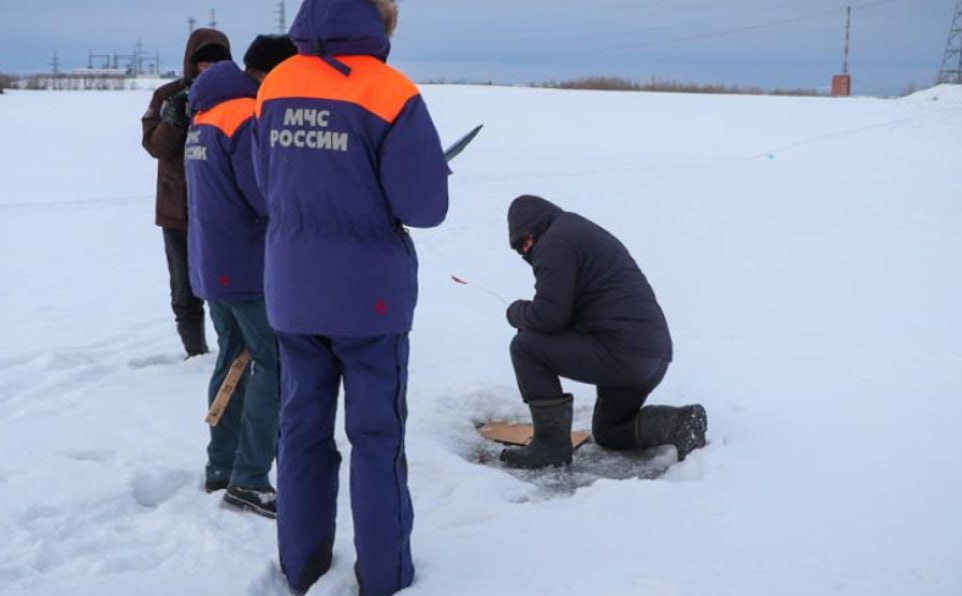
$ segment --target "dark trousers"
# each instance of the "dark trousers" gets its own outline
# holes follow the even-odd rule
[[[291,586],[306,591],[330,566],[335,527],[338,478],[341,457],[333,438],[339,386],[344,385],[345,425],[351,446],[350,490],[357,556],[356,571],[362,594],[372,596],[390,595],[412,584],[414,571],[410,550],[413,510],[408,488],[405,452],[406,390],[409,346],[407,335],[354,338],[336,338],[278,333],[281,359],[281,429],[278,460],[278,537],[281,565]]]
[[[544,399],[559,399],[563,393],[560,378],[596,385],[597,393],[592,429],[595,441],[602,446],[621,449],[637,447],[633,421],[648,396],[664,378],[669,362],[664,359],[642,355],[623,354],[615,345],[606,343],[603,336],[567,331],[555,335],[521,330],[511,342],[511,356],[520,392],[526,402]]]
[[[270,487],[268,475],[275,458],[277,444],[279,409],[279,362],[276,338],[268,322],[264,300],[237,302],[209,302],[211,317],[216,330],[219,350],[216,365],[209,384],[208,404],[212,403],[234,360],[246,349],[252,358],[248,368],[235,388],[234,394],[218,425],[210,428],[207,474],[209,479],[228,477],[230,485],[260,490]]]
[[[187,241],[187,231],[164,227],[162,229],[169,274],[171,298],[171,306],[174,313],[178,332],[188,355],[206,353],[204,306],[203,300],[194,296],[189,277]]]

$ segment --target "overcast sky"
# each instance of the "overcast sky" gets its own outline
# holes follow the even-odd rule
[[[853,6],[851,70],[856,93],[897,95],[911,86],[928,86],[934,81],[940,66],[957,0],[403,0],[391,62],[416,80],[487,81],[510,83],[540,82],[589,75],[617,75],[636,80],[659,78],[687,82],[735,84],[768,87],[824,88],[842,68],[846,6]],[[159,52],[162,70],[179,69],[191,15],[205,26],[214,8],[218,27],[230,36],[238,59],[256,33],[278,31],[277,2],[270,0],[43,0],[0,0],[0,72],[47,72],[55,51],[64,70],[87,66],[89,53],[131,53],[139,38],[150,55]],[[301,3],[297,0],[285,1],[289,23]]]

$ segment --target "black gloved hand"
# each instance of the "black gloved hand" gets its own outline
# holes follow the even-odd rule
[[[516,300],[510,304],[506,311],[506,315],[509,325],[517,329],[521,329],[519,321],[521,310],[527,301],[523,300]]]
[[[188,90],[186,88],[165,100],[161,106],[160,115],[162,120],[173,126],[180,128],[187,128],[190,124],[190,117],[188,113]]]

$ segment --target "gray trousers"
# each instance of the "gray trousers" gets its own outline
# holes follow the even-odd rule
[[[559,399],[563,394],[560,378],[596,385],[597,393],[592,429],[595,441],[603,446],[619,449],[628,449],[638,446],[635,434],[635,418],[648,396],[660,383],[666,374],[669,363],[666,359],[642,355],[625,354],[616,346],[606,342],[604,336],[587,334],[569,330],[558,334],[548,334],[530,331],[520,331],[511,342],[510,352],[520,393],[525,402],[547,399]]]

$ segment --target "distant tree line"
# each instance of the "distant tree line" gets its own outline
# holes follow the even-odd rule
[[[621,77],[611,76],[588,76],[559,82],[553,81],[533,85],[539,87],[565,89],[628,91],[672,92],[716,94],[767,95],[796,96],[819,96],[819,92],[813,89],[765,89],[758,87],[747,87],[735,85],[689,83],[653,78],[646,82],[636,82]]]
[[[12,76],[0,73],[0,94],[2,94],[5,89],[13,87],[16,79]]]

